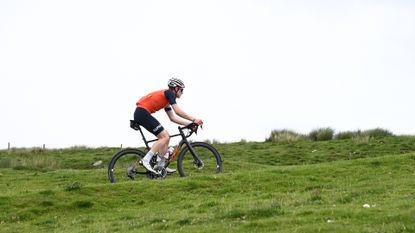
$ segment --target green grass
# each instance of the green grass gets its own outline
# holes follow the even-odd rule
[[[0,151],[0,232],[289,232],[415,232],[415,137],[390,136],[381,138],[359,141],[350,139],[325,141],[305,141],[278,143],[265,142],[259,143],[244,142],[229,144],[214,144],[223,156],[224,173],[219,175],[180,178],[177,174],[162,180],[141,179],[134,182],[110,184],[106,176],[106,167],[92,167],[94,161],[103,160],[105,166],[119,149],[113,148],[76,148],[61,150],[16,149],[12,151]],[[369,204],[372,208],[363,208],[363,204]]]

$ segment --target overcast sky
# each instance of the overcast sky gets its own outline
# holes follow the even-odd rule
[[[302,133],[323,127],[331,127],[338,131],[365,129],[379,127],[387,129],[396,134],[415,134],[415,111],[413,106],[415,82],[415,2],[407,0],[374,1],[292,0],[288,1],[268,0],[167,0],[129,1],[77,0],[66,1],[46,0],[0,0],[0,76],[1,80],[0,103],[0,148],[6,148],[9,141],[13,147],[47,146],[52,148],[82,145],[93,147],[104,146],[142,146],[138,133],[129,128],[137,100],[148,92],[165,88],[169,77],[177,77],[185,82],[186,88],[178,104],[188,113],[205,121],[204,129],[197,139],[213,139],[225,142],[244,140],[263,141],[273,129],[289,129]],[[170,133],[175,133],[176,126],[169,121],[163,110],[155,115]]]

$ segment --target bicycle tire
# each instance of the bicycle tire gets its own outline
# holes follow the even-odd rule
[[[203,168],[195,166],[195,161],[192,155],[188,146],[185,146],[180,153],[178,157],[177,166],[179,173],[181,177],[189,176],[206,175],[217,174],[222,172],[222,160],[220,155],[218,151],[211,145],[207,143],[203,142],[192,142],[190,144],[193,149],[196,153],[199,158],[204,162]]]
[[[127,169],[137,169],[132,172],[136,175],[146,174],[148,173],[145,168],[143,168],[138,162],[146,155],[143,151],[136,149],[128,148],[118,152],[118,153],[114,155],[108,166],[108,176],[110,183],[114,183],[117,181],[122,181],[135,180],[127,175]]]

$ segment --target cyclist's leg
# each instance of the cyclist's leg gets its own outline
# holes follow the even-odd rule
[[[158,151],[159,153],[160,159],[154,169],[158,171],[159,171],[163,168],[167,169],[166,170],[167,173],[173,173],[177,170],[166,167],[165,166],[165,164],[168,158],[166,155],[170,138],[170,136],[166,130],[164,130],[156,137],[158,137],[158,141],[154,144],[153,145],[151,150]]]
[[[148,111],[142,108],[136,108],[134,115],[134,121],[138,122],[141,126],[142,126],[148,131],[157,137],[164,129],[163,127],[158,120],[151,115]]]
[[[152,146],[150,150],[143,159],[143,164],[148,166],[144,166],[149,170],[153,172],[154,170],[150,170],[151,166],[148,165],[151,159],[158,151],[161,154],[163,154],[166,152],[170,137],[168,133],[159,122],[156,118],[155,118],[148,112],[144,109],[140,108],[137,108],[134,114],[134,120],[138,122],[141,125],[147,130],[156,136],[159,140],[155,142]]]
[[[168,134],[167,130],[163,129],[164,130],[157,135],[158,141],[157,141],[152,145],[151,149],[154,153],[159,152],[160,155],[164,155],[167,151],[167,149],[170,137],[169,132]]]

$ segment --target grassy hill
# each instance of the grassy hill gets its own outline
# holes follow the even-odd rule
[[[117,148],[76,148],[56,150],[26,149],[14,149],[10,151],[0,151],[0,232],[212,232],[415,232],[415,137],[392,136],[360,142],[352,140],[302,141],[291,143],[274,143],[270,142],[252,143],[214,144],[222,154],[224,173],[219,175],[182,178],[175,174],[163,180],[150,180],[145,178],[132,182],[109,184],[106,174],[106,166]],[[96,168],[91,165],[98,160],[103,160],[103,166]],[[362,208],[367,203],[371,208]]]

